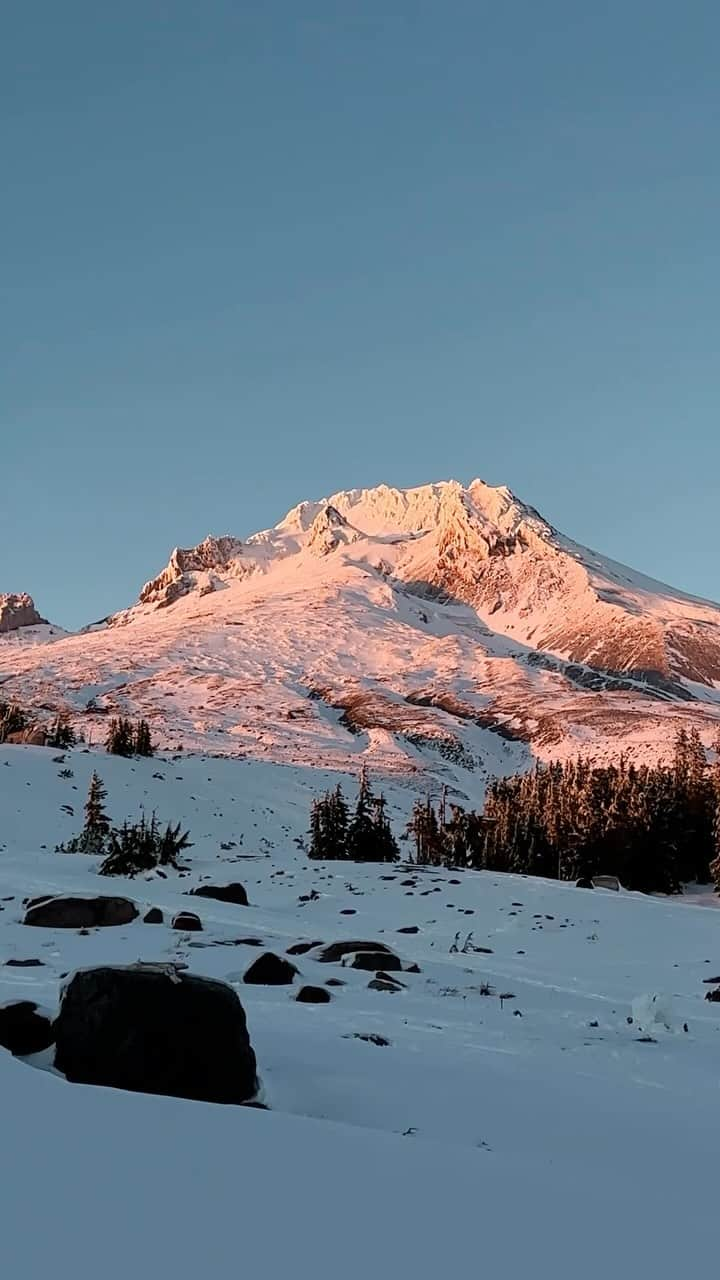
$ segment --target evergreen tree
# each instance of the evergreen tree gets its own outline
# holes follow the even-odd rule
[[[153,756],[155,752],[155,748],[152,742],[149,724],[146,720],[142,719],[138,722],[134,737],[134,746],[135,752],[138,756],[149,757]]]
[[[397,860],[399,852],[387,815],[387,803],[384,795],[375,798],[364,770],[361,776],[358,796],[354,813],[350,819],[348,806],[340,785],[312,802],[310,817],[310,840],[309,857],[316,860],[326,859],[388,862]]]
[[[441,827],[429,794],[425,801],[416,800],[407,829],[415,838],[415,862],[420,865],[444,865],[446,849],[443,830]]]
[[[47,739],[47,745],[57,750],[67,750],[73,748],[77,743],[77,736],[71,724],[67,712],[60,712],[50,727]]]
[[[106,852],[110,834],[110,823],[104,808],[106,793],[105,787],[96,772],[92,773],[84,811],[85,819],[83,830],[66,844],[57,847],[60,852],[100,855]]]
[[[349,824],[346,848],[348,859],[356,861],[375,861],[376,830],[374,812],[374,799],[365,769],[361,773],[355,812]]]
[[[98,774],[94,771],[91,778],[84,810],[85,818],[85,828],[106,833],[109,829],[110,823],[104,808],[107,793],[103,783]]]
[[[374,801],[374,812],[373,816],[375,860],[381,862],[393,862],[399,859],[399,849],[386,813],[387,801],[382,793]]]
[[[122,827],[111,832],[109,838],[109,852],[98,873],[105,876],[120,875],[129,877],[152,870],[158,866],[178,868],[177,860],[180,853],[191,846],[188,832],[182,832],[179,823],[173,828],[169,823],[163,833],[159,827],[154,812],[149,823],[143,814],[139,822],[132,824],[124,823]]]
[[[322,797],[314,801],[311,810],[310,834],[311,838],[309,856],[314,859],[346,859],[348,855],[348,841],[349,813],[347,803],[339,783],[336,788],[328,792]]]
[[[106,739],[106,749],[108,753],[128,757],[133,756],[135,749],[135,735],[131,721],[123,716],[111,719]]]

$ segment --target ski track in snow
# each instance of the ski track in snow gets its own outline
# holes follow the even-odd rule
[[[0,1001],[31,999],[54,1011],[62,975],[84,965],[158,960],[186,962],[191,971],[239,984],[269,1113],[75,1086],[0,1052],[5,1176],[0,1204],[0,1236],[8,1275],[24,1280],[67,1265],[75,1276],[219,1276],[248,1269],[263,1275],[427,1277],[481,1268],[512,1277],[705,1274],[714,1255],[720,1006],[706,1003],[704,979],[720,973],[720,914],[700,903],[597,891],[518,876],[311,862],[295,841],[306,831],[310,795],[342,774],[272,763],[195,756],[128,761],[80,750],[59,754],[42,748],[0,747]],[[114,822],[146,810],[191,827],[188,876],[98,880],[96,859],[53,853],[53,845],[79,830],[91,770],[103,777]],[[397,994],[368,990],[369,973],[296,956],[302,983],[342,978],[329,1005],[297,1004],[293,988],[244,987],[241,976],[260,951],[236,941],[251,936],[279,954],[297,940],[378,939],[422,971],[397,975],[406,986]],[[140,922],[88,933],[23,927],[23,897],[62,890],[122,893],[167,913],[189,906],[203,918],[203,933],[185,934]],[[650,1028],[655,1043],[643,1043],[627,1020],[637,995],[665,992],[672,1004],[671,1030]],[[183,896],[196,883],[243,882],[252,905],[245,908]],[[398,832],[414,794],[402,778],[389,784],[390,815]],[[492,954],[450,954],[453,938],[471,933]],[[12,959],[42,959],[42,968],[7,967]],[[356,1033],[385,1036],[387,1048],[356,1039]],[[299,902],[313,888],[320,900]]]

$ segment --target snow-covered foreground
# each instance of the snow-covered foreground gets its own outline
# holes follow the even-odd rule
[[[8,1275],[24,1278],[67,1267],[76,1276],[221,1276],[236,1270],[266,1276],[427,1276],[488,1268],[507,1277],[704,1274],[715,1252],[715,1161],[720,1065],[720,1005],[704,1002],[705,980],[720,974],[720,913],[690,903],[595,891],[518,877],[345,864],[311,864],[295,842],[305,826],[310,791],[301,771],[207,759],[128,761],[72,752],[61,767],[45,749],[1,748],[0,770],[0,1002],[28,998],[54,1010],[63,973],[100,962],[179,961],[194,971],[239,984],[269,1112],[205,1105],[73,1085],[0,1052],[5,1175],[0,1203],[0,1239]],[[94,766],[107,782],[111,817],[133,816],[142,799],[163,817],[188,821],[194,841],[188,876],[127,881],[97,879],[95,859],[52,853],[54,843],[79,828],[87,778]],[[202,916],[203,932],[187,934],[141,923],[87,933],[22,926],[22,898],[46,891],[121,892],[171,913],[188,905]],[[279,954],[299,940],[328,942],[352,938],[382,941],[421,971],[397,973],[403,987],[395,993],[368,988],[372,974],[300,955],[294,987],[243,986],[241,976],[260,952],[247,938]],[[252,904],[246,908],[183,896],[190,886],[242,880]],[[637,996],[661,992],[670,1027],[637,1025]],[[339,978],[327,1006],[295,1003],[299,982],[322,985]],[[451,952],[469,933],[481,951]],[[40,959],[34,968],[6,963]]]

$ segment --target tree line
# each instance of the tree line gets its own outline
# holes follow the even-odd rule
[[[697,729],[677,730],[670,764],[636,765],[622,757],[615,763],[602,765],[585,758],[537,765],[529,772],[489,781],[483,813],[429,798],[417,799],[405,835],[412,841],[411,861],[421,865],[455,866],[573,880],[611,873],[627,888],[648,892],[678,893],[685,882],[713,883],[720,892],[720,735],[711,764]],[[398,847],[387,818],[384,796],[377,803],[363,774],[355,815],[351,815],[340,786],[314,802],[311,815],[310,857],[381,861],[398,858]]]

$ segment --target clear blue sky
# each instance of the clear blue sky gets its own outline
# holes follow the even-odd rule
[[[508,484],[573,537],[694,592],[720,598],[718,539],[720,341],[720,6],[716,0],[492,0],[121,0],[6,0],[0,44],[0,475],[0,590],[29,590],[47,616],[77,626],[130,602],[176,544],[192,544],[209,532],[243,535],[275,522],[296,500],[377,481],[406,485],[452,476]]]

